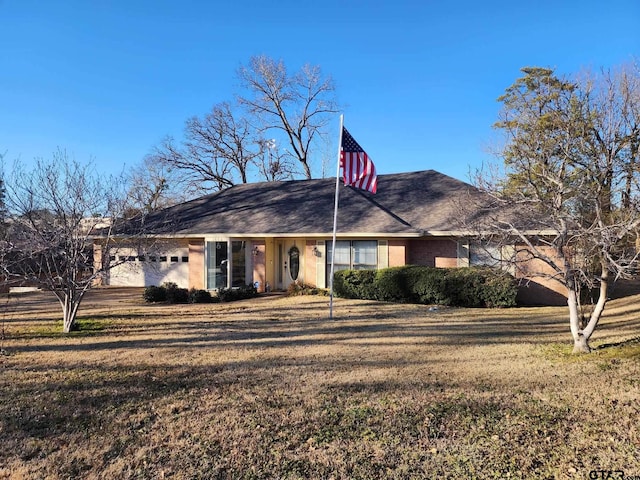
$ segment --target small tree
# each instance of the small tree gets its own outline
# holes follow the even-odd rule
[[[57,298],[63,311],[63,330],[66,334],[75,328],[78,309],[86,293],[114,264],[105,259],[99,263],[94,263],[93,236],[100,232],[106,252],[114,240],[110,233],[116,220],[121,218],[125,203],[120,193],[123,182],[103,177],[92,172],[91,167],[69,159],[64,151],[57,151],[50,161],[37,160],[32,170],[28,171],[17,163],[7,185],[8,226],[7,239],[1,243],[0,253],[5,281],[11,283],[27,283],[52,292]]]
[[[637,65],[614,72],[605,71],[598,75],[591,74],[571,80],[556,76],[550,68],[524,68],[523,75],[499,98],[504,107],[496,126],[504,133],[506,142],[499,154],[504,162],[504,175],[494,178],[480,173],[477,184],[494,199],[493,205],[485,206],[485,218],[475,226],[480,238],[491,244],[509,248],[493,249],[529,277],[545,277],[560,283],[567,291],[570,329],[574,342],[574,352],[590,352],[589,341],[603,313],[611,280],[630,275],[637,263],[636,241],[640,233],[640,199],[639,195],[640,163],[637,150],[640,139],[640,77]],[[597,300],[590,315],[583,319],[580,312],[580,291],[585,288],[598,290]]]

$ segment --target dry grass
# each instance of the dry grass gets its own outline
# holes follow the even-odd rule
[[[434,312],[423,306],[336,300],[334,321],[328,321],[326,297],[265,298],[228,304],[180,306],[144,305],[139,290],[107,289],[92,293],[80,313],[83,330],[68,336],[58,334],[59,306],[45,294],[24,294],[8,300],[3,317],[0,364],[0,436],[0,478],[246,478],[321,479],[372,478],[588,478],[592,470],[622,470],[628,475],[640,475],[640,342],[640,296],[613,301],[593,343],[602,346],[592,355],[573,358],[564,308],[532,308],[493,310],[444,309]]]

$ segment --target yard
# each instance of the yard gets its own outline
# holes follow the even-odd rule
[[[534,478],[605,478],[606,473],[640,477],[640,296],[612,300],[591,345],[599,348],[591,355],[574,357],[565,308],[527,308],[491,310],[445,309],[337,299],[333,321],[328,320],[327,297],[266,297],[233,303],[177,306],[144,304],[139,289],[110,288],[93,291],[80,309],[81,332],[61,335],[59,305],[45,293],[25,293],[2,298],[0,377],[0,478],[101,478],[179,479],[212,478],[281,479]]]

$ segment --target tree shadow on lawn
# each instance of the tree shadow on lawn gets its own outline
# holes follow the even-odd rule
[[[308,346],[369,341],[371,345],[410,343],[417,345],[435,344],[452,346],[521,343],[543,344],[566,333],[568,327],[555,321],[522,322],[517,324],[493,321],[455,323],[430,320],[424,323],[410,322],[371,322],[367,315],[361,319],[352,316],[346,321],[307,320],[297,321],[247,320],[243,322],[191,322],[152,324],[148,327],[140,327],[113,332],[106,329],[79,336],[56,336],[57,342],[22,345],[18,344],[13,347],[18,351],[91,351],[125,349],[148,349],[174,347],[202,349],[253,348],[259,349]],[[46,338],[39,334],[23,334],[19,339]],[[163,336],[163,338],[127,338],[133,335]]]

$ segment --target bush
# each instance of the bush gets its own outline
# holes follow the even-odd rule
[[[377,294],[374,282],[376,274],[375,270],[342,270],[334,273],[334,279],[333,288],[335,295],[345,298],[377,299]]]
[[[404,303],[410,303],[412,300],[412,295],[408,286],[407,278],[409,269],[418,267],[403,266],[401,267],[394,267],[378,270],[375,275],[373,288],[375,292],[375,298],[379,300]]]
[[[416,267],[407,271],[408,276],[407,280],[408,288],[412,293],[412,299],[417,303],[428,304],[451,305],[452,299],[448,292],[447,285],[447,271],[443,269],[423,267]]]
[[[163,287],[153,286],[149,286],[144,289],[143,298],[147,303],[165,302],[167,299],[166,295],[166,291]]]
[[[252,298],[257,296],[257,288],[253,285],[246,285],[238,287],[218,289],[218,297],[222,302],[226,302]]]
[[[484,295],[483,299],[486,306],[491,307],[511,307],[516,305],[516,298],[518,291],[518,287],[516,281],[512,276],[505,273],[498,272],[494,272],[494,274],[487,279],[483,291]]]
[[[517,286],[514,278],[505,272],[486,268],[462,268],[446,269],[418,266],[403,266],[389,268],[376,271],[368,270],[353,271],[347,270],[336,272],[334,279],[334,293],[338,296],[346,298],[373,299],[392,302],[434,304],[464,307],[504,307],[516,305]]]
[[[210,292],[206,290],[192,288],[189,291],[189,297],[188,299],[189,303],[212,303],[213,298]]]
[[[290,284],[287,290],[287,296],[313,295],[319,295],[324,296],[328,295],[328,290],[309,285],[302,283],[294,282]]]
[[[172,282],[166,282],[161,285],[166,291],[166,301],[171,304],[188,303],[189,299],[189,294],[188,289],[184,288],[180,288],[176,283]]]

